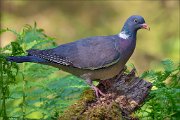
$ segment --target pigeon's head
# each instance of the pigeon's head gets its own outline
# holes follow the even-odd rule
[[[136,15],[132,15],[134,16],[129,17],[126,22],[124,26],[125,29],[129,29],[135,31],[137,31],[139,29],[145,29],[150,30],[150,26],[149,28],[148,26],[145,22],[144,18],[142,16]]]

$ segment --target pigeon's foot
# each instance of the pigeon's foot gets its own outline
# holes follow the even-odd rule
[[[95,92],[96,96],[99,97],[99,95],[105,96],[106,95],[102,92],[101,91],[99,88],[94,85],[93,84],[91,79],[86,79],[86,81],[91,87]]]
[[[105,96],[106,95],[102,92],[101,91],[99,88],[93,85],[91,87],[93,88],[95,92],[97,97],[99,97],[99,95]]]

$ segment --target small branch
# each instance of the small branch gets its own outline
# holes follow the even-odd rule
[[[71,106],[68,110],[64,112],[63,116],[59,116],[59,120],[63,119],[68,120],[94,119],[107,118],[106,120],[110,120],[111,119],[115,120],[124,119],[133,119],[131,115],[132,111],[133,112],[142,105],[148,95],[150,90],[151,90],[152,84],[140,78],[135,76],[135,69],[133,69],[129,74],[121,73],[117,76],[111,79],[107,80],[100,81],[98,87],[102,92],[106,93],[106,96],[102,96],[99,98],[95,98],[94,94],[91,90],[85,91],[82,97],[78,102]]]
[[[102,81],[101,82],[98,86],[100,87],[107,83],[107,82],[110,83],[108,86],[106,85],[104,91],[111,94],[114,94],[114,97],[111,99],[113,99],[118,103],[120,108],[121,108],[122,112],[123,112],[126,114],[131,114],[137,108],[145,101],[145,99],[149,93],[150,89],[151,89],[152,85],[151,83],[141,79],[140,78],[135,76],[135,71],[134,69],[129,73],[131,74],[124,74],[126,73],[121,74],[121,75],[118,79],[114,78],[110,80]]]

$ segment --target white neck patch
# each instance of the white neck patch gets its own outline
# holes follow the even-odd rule
[[[127,34],[126,35],[125,31],[123,31],[118,34],[118,35],[120,38],[127,39],[131,36]]]

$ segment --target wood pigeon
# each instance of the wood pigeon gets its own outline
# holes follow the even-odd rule
[[[79,77],[85,80],[95,91],[97,97],[100,95],[106,95],[98,89],[94,84],[93,86],[92,80],[102,80],[109,79],[119,74],[124,67],[126,63],[131,56],[135,48],[136,44],[136,36],[137,30],[142,29],[146,29],[150,30],[143,17],[138,15],[133,15],[128,18],[123,27],[120,33],[114,35],[106,36],[99,36],[84,38],[71,43],[63,44],[55,48],[51,49],[40,50],[34,49],[27,50],[28,56],[11,56],[7,57],[8,62],[9,61],[20,63],[25,62],[31,62],[43,64],[53,66]]]

